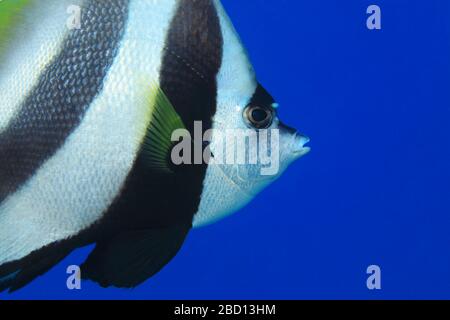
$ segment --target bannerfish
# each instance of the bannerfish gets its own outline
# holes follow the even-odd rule
[[[277,116],[277,103],[257,79],[247,53],[220,0],[2,0],[0,7],[0,290],[17,290],[46,272],[77,248],[91,244],[96,246],[81,267],[81,277],[97,282],[102,286],[135,287],[162,269],[177,254],[191,228],[210,224],[242,208],[262,190],[282,174],[293,161],[308,153],[308,138],[283,124]],[[279,161],[279,170],[267,175],[261,174],[264,164],[260,161],[247,164],[216,160],[223,151],[219,132],[252,131]],[[211,161],[174,161],[174,150],[184,142],[184,146],[193,145],[193,159],[200,152],[209,152]],[[210,137],[199,144],[195,137],[210,131]],[[186,148],[178,154],[184,159],[189,156]],[[174,132],[183,132],[178,140],[173,138]],[[266,140],[260,134],[269,130]]]

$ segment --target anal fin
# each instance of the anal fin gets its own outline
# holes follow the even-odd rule
[[[114,286],[118,287],[129,288],[137,286],[161,270],[177,253],[181,247],[192,225],[184,224],[163,229],[147,230],[134,230],[121,233],[106,241],[99,242],[86,261],[81,267],[82,279],[89,279],[97,282],[104,287]]]
[[[2,292],[9,289],[10,293],[22,288],[27,285],[38,277],[44,274],[61,261],[69,254],[71,250],[66,250],[62,249],[55,251],[50,250],[51,246],[44,248],[19,261],[0,266],[0,292]]]

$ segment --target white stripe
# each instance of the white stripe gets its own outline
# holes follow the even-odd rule
[[[219,130],[229,128],[245,128],[242,118],[242,110],[246,106],[256,90],[257,84],[255,74],[247,53],[231,21],[219,0],[214,0],[219,15],[223,39],[224,43],[222,65],[217,77],[218,86],[217,105],[217,110],[213,120],[213,128]],[[204,183],[204,188],[199,209],[194,218],[194,227],[198,227],[215,221],[232,213],[247,203],[250,199],[237,186],[232,183],[230,184],[224,173],[216,164],[208,167]],[[218,200],[216,194],[228,194],[226,198]],[[211,149],[214,154],[214,136],[212,139]]]
[[[38,1],[23,10],[23,23],[20,24],[15,31],[14,39],[7,43],[0,64],[0,132],[3,131],[19,109],[27,95],[36,83],[45,68],[52,60],[58,52],[65,36],[69,31],[66,26],[66,22],[69,17],[66,11],[69,5],[74,4],[79,4],[81,0],[59,0],[57,1]]]
[[[133,165],[150,116],[148,96],[152,83],[158,80],[165,38],[174,9],[175,0],[148,1],[144,0],[131,0],[128,22],[125,35],[118,54],[106,78],[103,92],[94,101],[81,124],[67,140],[65,144],[20,190],[5,201],[0,207],[0,264],[22,258],[31,252],[53,242],[73,236],[100,219],[120,191]]]

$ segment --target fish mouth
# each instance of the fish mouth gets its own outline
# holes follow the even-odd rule
[[[309,146],[305,146],[310,142],[310,138],[304,135],[297,132],[294,137],[293,150],[293,154],[297,157],[301,157],[307,154],[312,150]]]

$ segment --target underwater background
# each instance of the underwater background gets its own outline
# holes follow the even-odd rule
[[[48,273],[14,294],[0,294],[0,299],[340,299],[450,298],[450,0],[244,0],[222,0],[249,52],[260,81],[280,103],[280,118],[311,137],[312,152],[297,162],[277,181],[240,212],[214,225],[191,232],[179,255],[155,277],[133,290],[104,289],[91,282],[83,281],[81,290],[67,290],[67,266],[81,264],[93,246],[77,250]],[[368,30],[366,8],[373,4],[381,6],[382,30]],[[377,264],[381,269],[381,290],[368,290],[366,268]]]

